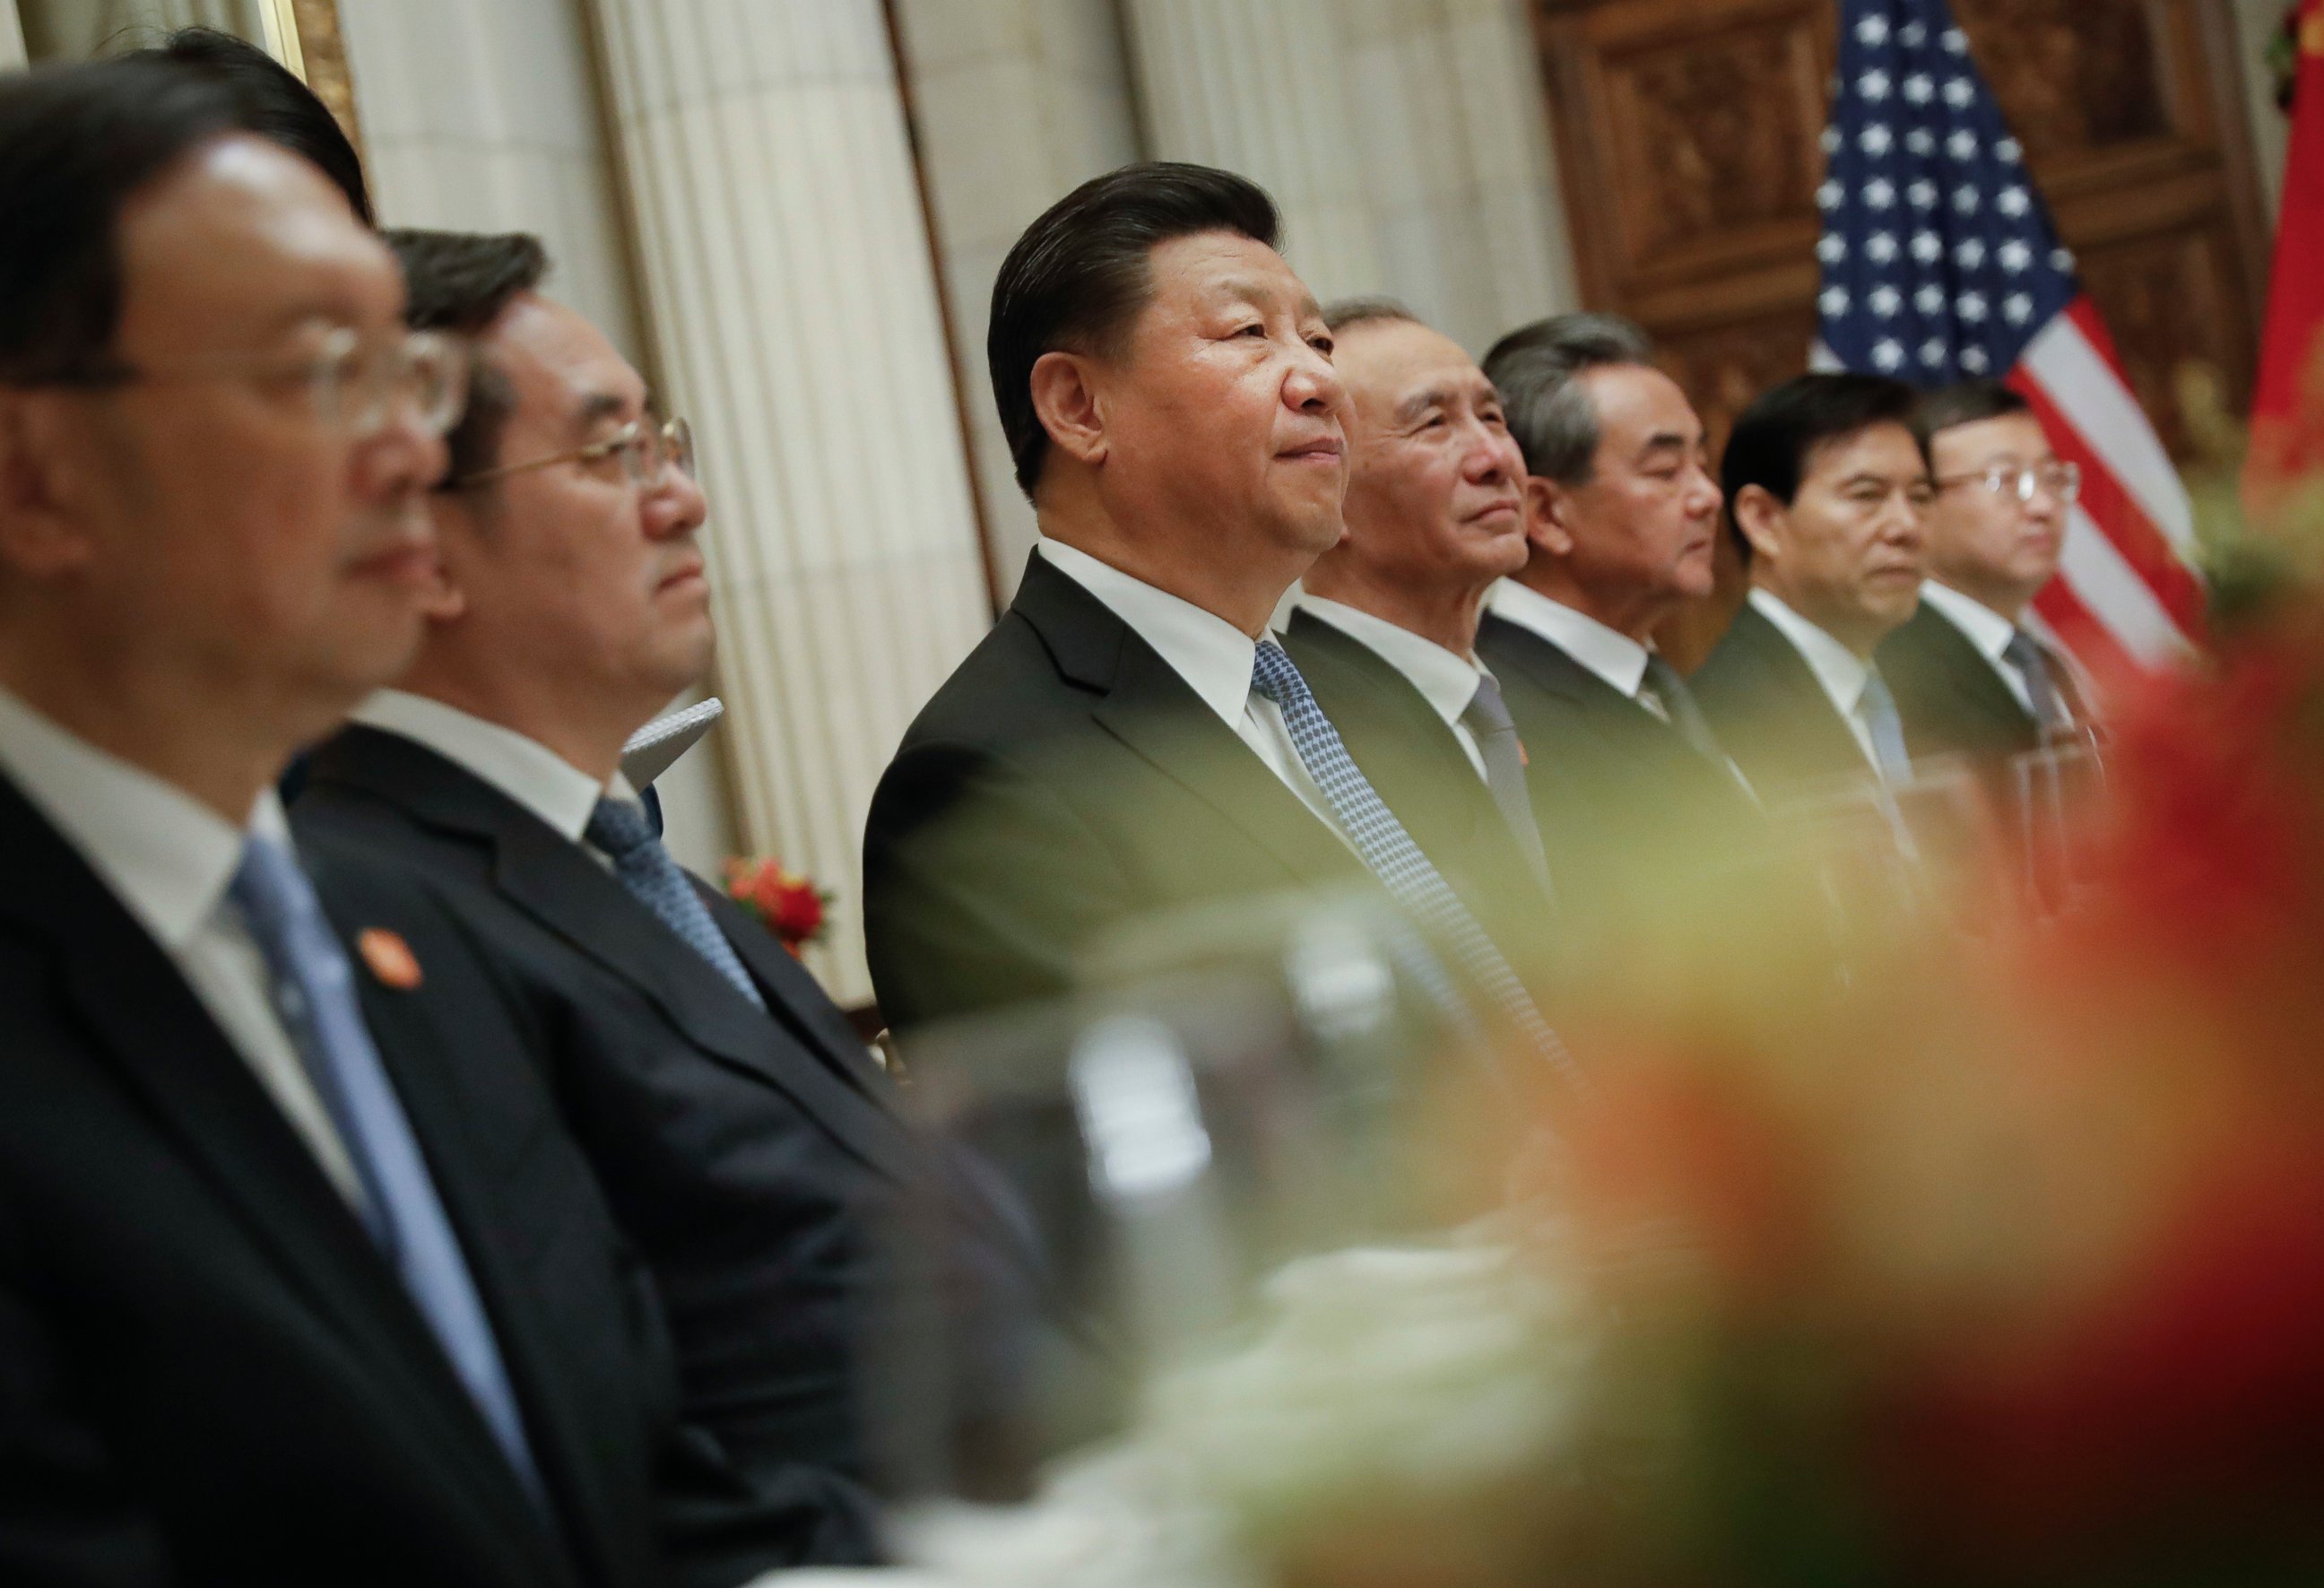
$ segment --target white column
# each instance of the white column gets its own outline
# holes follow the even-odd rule
[[[976,478],[1000,598],[1010,599],[1036,536],[1035,515],[1013,480],[1010,456],[991,394],[984,350],[991,286],[1004,255],[1028,223],[1083,180],[1140,157],[1133,96],[1115,0],[901,0],[897,14],[930,212],[945,284],[957,380],[971,428]]]
[[[1355,155],[1355,121],[1342,67],[1345,0],[1122,0],[1139,74],[1150,155],[1222,167],[1250,177],[1269,190],[1284,217],[1285,254],[1311,287],[1324,299],[1387,290],[1365,187],[1372,176]]]
[[[1284,209],[1288,259],[1322,297],[1387,291],[1477,352],[1513,326],[1579,303],[1526,0],[1127,0],[1153,154],[1227,166],[1262,182]]]
[[[20,69],[27,64],[23,36],[16,7],[16,0],[0,0],[0,70]]]
[[[870,994],[861,943],[860,841],[871,791],[908,721],[989,624],[989,609],[928,243],[880,0],[595,0],[641,249],[646,328],[674,403],[694,419],[714,512],[709,539],[722,650],[718,674],[742,838],[839,892],[834,942],[811,961],[843,1002]]]

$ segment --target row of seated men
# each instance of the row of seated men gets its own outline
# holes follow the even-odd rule
[[[355,154],[297,80],[231,41],[189,36],[161,51],[0,82],[0,1582],[28,1584],[738,1584],[771,1567],[878,1558],[862,1346],[882,1276],[881,1223],[908,1185],[942,1186],[979,1288],[1038,1297],[1043,1260],[981,1166],[933,1157],[843,1013],[758,927],[671,859],[618,764],[625,739],[704,671],[713,645],[690,440],[596,328],[540,291],[548,261],[530,238],[373,231]],[[885,1013],[902,1030],[1072,985],[1076,947],[1144,913],[1197,899],[1373,881],[1429,930],[1541,1061],[1575,1071],[1532,976],[1538,936],[1588,929],[1575,854],[1625,788],[1757,817],[1752,669],[1784,672],[1741,628],[1690,692],[1646,642],[1660,618],[1705,588],[1720,506],[1697,420],[1631,331],[1605,320],[1555,320],[1512,336],[1484,368],[1390,305],[1323,314],[1278,254],[1266,196],[1226,172],[1145,165],[1088,183],[1031,226],[994,288],[993,387],[1045,534],[1010,611],[917,723],[880,790],[865,849],[871,949]],[[1971,619],[1930,644],[1932,700],[1970,647],[2032,725],[2054,706],[2011,623],[2047,540],[2070,484],[1998,396],[1939,433],[1933,484],[1905,396],[1879,383],[1812,382],[1770,395],[1738,429],[1726,478],[1769,624],[1848,752],[1888,769],[1895,730],[1873,647],[1913,612],[1932,490],[1986,538],[1948,578]],[[286,816],[275,782],[309,749],[302,789]],[[1267,626],[1283,594],[1305,583],[1281,641]]]

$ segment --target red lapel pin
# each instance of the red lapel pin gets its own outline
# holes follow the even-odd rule
[[[418,989],[424,981],[420,964],[403,937],[392,930],[375,928],[363,930],[356,937],[356,949],[369,970],[379,982],[392,989],[407,992]]]

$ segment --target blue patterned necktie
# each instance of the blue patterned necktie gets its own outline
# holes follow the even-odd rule
[[[1868,665],[1865,685],[1859,698],[1859,709],[1870,737],[1879,774],[1884,783],[1902,783],[1911,778],[1911,763],[1895,701],[1877,668]]]
[[[2052,678],[2049,661],[2038,642],[2023,628],[2014,630],[2001,654],[2016,669],[2024,680],[2036,724],[2046,736],[2068,736],[2076,730],[2072,714],[2065,705]]]
[[[409,1122],[363,1019],[348,960],[302,870],[284,844],[253,835],[228,890],[267,967],[272,1003],[353,1162],[364,1191],[363,1222],[411,1297],[525,1487],[545,1508],[547,1499],[503,1358],[471,1273]]]
[[[1485,672],[1461,718],[1476,739],[1486,770],[1488,789],[1536,880],[1545,891],[1553,891],[1545,849],[1527,789],[1524,749],[1496,680]]]
[[[1256,648],[1252,688],[1278,706],[1296,752],[1365,863],[1421,928],[1449,946],[1472,980],[1488,993],[1533,1048],[1585,1094],[1591,1088],[1495,944],[1361,773],[1286,651],[1269,640]]]
[[[602,797],[595,807],[585,831],[586,839],[608,855],[622,885],[740,993],[762,1011],[766,1006],[762,996],[689,880],[656,836],[641,806]]]

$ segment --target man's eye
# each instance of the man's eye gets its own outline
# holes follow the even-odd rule
[[[1324,357],[1328,358],[1333,355],[1336,345],[1333,339],[1328,336],[1317,336],[1309,338],[1310,346]]]
[[[1259,322],[1254,322],[1239,327],[1234,335],[1240,337],[1265,337],[1267,333],[1265,324]]]

